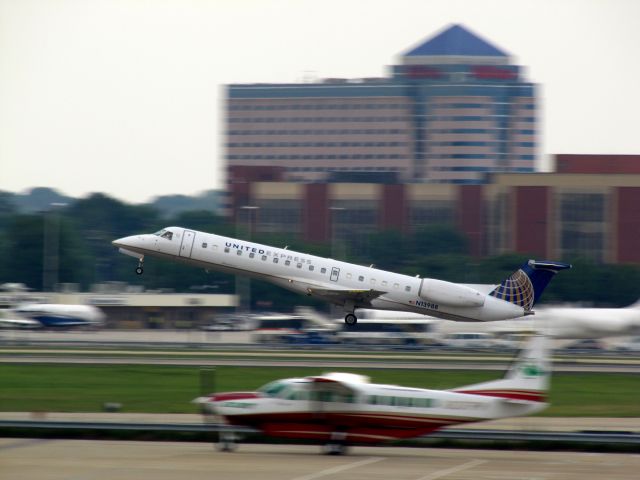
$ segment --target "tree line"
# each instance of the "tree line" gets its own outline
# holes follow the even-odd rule
[[[171,224],[243,239],[249,239],[248,231],[234,225],[226,218],[207,210],[189,211],[168,216],[148,205],[129,205],[103,194],[95,194],[66,206],[61,206],[47,212],[24,214],[17,211],[0,197],[0,283],[22,283],[34,290],[41,291],[47,282],[46,267],[52,265],[52,257],[57,259],[54,277],[60,283],[78,284],[85,291],[95,284],[111,282],[122,282],[148,290],[167,290],[179,292],[234,293],[235,284],[233,276],[156,259],[145,262],[145,273],[141,277],[135,274],[136,259],[118,253],[111,243],[114,239],[138,233],[151,233]],[[374,262],[377,268],[409,274],[467,283],[497,283],[530,257],[516,253],[483,258],[470,257],[465,236],[449,226],[436,225],[407,234],[391,230],[368,234],[357,251],[342,249],[346,261],[368,265]],[[622,306],[634,302],[640,295],[640,267],[631,265],[597,264],[576,255],[560,260],[572,263],[575,269],[560,274],[545,292],[544,303],[583,302],[598,306]],[[325,308],[323,304],[263,282],[251,280],[252,308],[289,311],[296,305],[305,304]],[[330,258],[332,249],[330,244],[309,244],[287,236],[256,233],[251,240],[271,245],[284,247]]]

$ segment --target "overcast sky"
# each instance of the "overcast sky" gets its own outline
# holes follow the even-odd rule
[[[386,66],[398,61],[398,55],[451,23],[460,23],[514,56],[517,63],[526,66],[525,77],[541,85],[541,167],[549,168],[544,156],[556,153],[597,153],[640,154],[640,135],[637,118],[640,107],[640,1],[630,0],[443,0],[190,0],[0,0],[0,189],[16,192],[35,186],[48,186],[77,197],[100,191],[129,202],[141,202],[164,194],[190,194],[224,186],[222,119],[223,85],[230,83],[297,82],[306,78],[341,77],[354,78],[386,75]]]

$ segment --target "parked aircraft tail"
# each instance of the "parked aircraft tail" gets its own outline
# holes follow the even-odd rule
[[[627,307],[626,308],[640,309],[640,298],[633,303],[631,304]]]
[[[552,278],[558,271],[571,268],[571,264],[549,261],[528,260],[523,266],[506,279],[502,281],[500,285],[488,294],[522,307],[528,312],[531,310]]]
[[[551,369],[549,342],[547,337],[540,335],[531,336],[502,380],[490,381],[453,389],[458,392],[504,398],[510,402],[532,404],[545,404],[550,381]]]

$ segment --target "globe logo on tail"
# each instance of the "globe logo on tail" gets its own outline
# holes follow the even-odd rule
[[[510,277],[506,279],[495,289],[489,295],[494,297],[514,304],[523,307],[525,311],[530,311],[534,303],[534,287],[529,277],[520,269],[513,273]]]

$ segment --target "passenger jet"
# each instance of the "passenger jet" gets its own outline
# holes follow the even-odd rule
[[[347,325],[354,325],[357,321],[355,308],[409,311],[457,321],[486,321],[510,319],[532,314],[532,308],[555,273],[571,266],[564,263],[530,260],[499,285],[473,285],[453,283],[436,279],[415,277],[306,254],[256,243],[178,227],[169,227],[152,234],[135,235],[118,239],[112,242],[121,252],[138,258],[137,274],[143,274],[143,261],[146,256],[160,257],[205,268],[262,279],[296,292],[319,298],[343,307]]]
[[[46,304],[33,303],[29,304],[23,304],[7,310],[4,318],[0,318],[0,327],[10,328],[37,329],[52,329],[99,328],[104,326],[105,314],[97,307],[90,305],[62,304]]]
[[[368,377],[349,373],[333,373],[303,378],[293,378],[274,381],[253,392],[238,392],[213,394],[195,399],[206,410],[223,418],[231,427],[222,431],[219,448],[227,451],[234,447],[233,426],[244,429],[249,428],[271,436],[314,440],[324,443],[326,454],[342,454],[349,443],[377,443],[426,435],[442,428],[459,424],[535,414],[547,407],[546,398],[551,373],[549,354],[546,336],[532,336],[503,379],[485,382],[443,391],[369,383]]]

